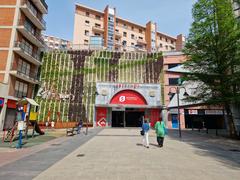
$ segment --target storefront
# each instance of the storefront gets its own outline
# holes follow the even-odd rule
[[[93,125],[103,127],[140,127],[142,123],[143,118],[147,118],[151,124],[153,126],[160,117],[162,107],[161,98],[161,88],[159,84],[139,84],[117,83],[97,83],[96,99],[95,108],[95,121]]]

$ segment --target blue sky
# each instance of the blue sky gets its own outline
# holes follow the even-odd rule
[[[103,11],[106,5],[110,5],[112,7],[116,7],[117,11],[117,15],[125,19],[144,25],[150,20],[157,23],[158,29],[161,32],[174,36],[181,34],[187,35],[192,21],[191,9],[193,4],[196,0],[46,0],[49,7],[49,11],[45,18],[47,25],[47,29],[44,33],[48,35],[51,35],[70,40],[73,38],[74,17],[75,3],[79,3],[96,9],[102,11]]]

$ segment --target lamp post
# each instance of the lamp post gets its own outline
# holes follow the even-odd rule
[[[171,96],[175,94],[171,92],[171,89],[175,89],[175,91],[177,95],[177,102],[178,116],[179,135],[180,139],[182,136],[181,132],[181,128],[180,113],[180,109],[179,105],[180,107],[179,98],[180,90],[183,89],[184,89],[185,92],[184,92],[183,96],[187,97],[188,96],[189,96],[187,92],[186,91],[185,87],[178,86],[174,87],[170,87],[168,95]]]

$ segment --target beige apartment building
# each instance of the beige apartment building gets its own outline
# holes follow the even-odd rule
[[[185,40],[184,36],[180,34],[176,37],[171,36],[157,31],[157,24],[150,21],[144,26],[116,16],[116,8],[110,8],[108,5],[103,12],[99,11],[95,9],[84,6],[85,5],[76,4],[75,11],[75,25],[74,23],[73,49],[82,49],[105,48],[110,50],[131,51],[147,51],[151,52],[158,51],[180,51],[184,44]]]
[[[53,36],[47,35],[43,35],[43,37],[45,44],[45,49],[46,51],[53,50],[67,50],[72,49],[72,42],[68,40],[60,38]]]
[[[240,6],[238,1],[234,0],[233,1],[233,9],[235,14],[237,18],[240,18]]]
[[[38,78],[38,69],[41,64],[41,50],[44,46],[44,42],[41,36],[41,31],[46,29],[46,24],[42,16],[48,12],[48,7],[45,0],[0,0],[0,128],[2,131],[4,125],[15,118],[16,101],[20,98],[25,97],[32,98],[33,96],[35,86],[39,83]]]

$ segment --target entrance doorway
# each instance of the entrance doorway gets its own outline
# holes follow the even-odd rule
[[[141,127],[142,125],[142,117],[144,116],[144,112],[134,111],[126,111],[125,116],[126,123],[126,127]]]
[[[124,127],[124,111],[112,111],[112,127]]]

